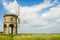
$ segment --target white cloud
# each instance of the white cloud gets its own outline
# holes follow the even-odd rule
[[[16,13],[17,12],[17,8],[18,4],[17,1],[11,2],[8,4],[8,3],[4,1],[3,4],[5,8],[6,9],[11,13]]]
[[[43,14],[41,15],[44,17],[52,18],[56,18],[60,17],[60,13],[59,9],[60,11],[60,6],[58,4],[58,6],[51,8],[50,11]]]
[[[3,2],[3,4],[6,10],[8,10],[9,12],[16,13],[16,10],[17,8],[16,5],[18,5],[20,7],[20,17],[22,19],[23,22],[23,24],[22,23],[20,29],[19,29],[20,32],[22,32],[22,33],[29,33],[30,32],[30,33],[41,33],[41,32],[50,32],[51,33],[52,32],[52,29],[55,32],[56,30],[55,29],[58,29],[59,27],[58,23],[60,18],[59,17],[60,17],[60,11],[59,10],[60,10],[60,6],[58,5],[59,6],[51,7],[48,12],[45,12],[45,13],[37,13],[40,12],[40,11],[45,8],[50,7],[50,6],[54,6],[57,1],[57,0],[54,0],[54,2],[53,3],[50,3],[50,0],[46,0],[42,3],[37,5],[34,5],[30,7],[29,6],[25,6],[23,7],[18,5],[17,1],[15,0],[14,2],[11,2],[8,4],[6,2]],[[58,28],[56,28],[58,26]],[[58,20],[57,20],[58,19]],[[53,21],[53,22],[52,22]],[[57,26],[56,26],[57,25]]]

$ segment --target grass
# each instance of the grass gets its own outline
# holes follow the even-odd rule
[[[60,34],[14,34],[16,35],[8,34],[0,34],[0,40],[60,40]]]

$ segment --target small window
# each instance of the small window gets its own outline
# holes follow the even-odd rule
[[[11,18],[11,21],[13,21],[13,18]]]

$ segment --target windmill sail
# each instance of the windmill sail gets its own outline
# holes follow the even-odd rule
[[[20,8],[18,4],[15,4],[15,7],[14,7],[16,11],[18,17],[17,20],[18,25],[19,27],[22,22],[20,15]],[[15,0],[15,1],[16,1],[17,0]]]
[[[18,7],[18,12],[17,10],[18,16],[18,23],[20,27],[20,21],[19,14],[20,16],[19,11],[19,5]]]
[[[18,11],[17,12],[19,17],[20,13],[19,15],[20,11],[19,13],[20,9],[18,5]]]

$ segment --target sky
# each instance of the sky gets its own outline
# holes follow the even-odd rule
[[[60,0],[1,0],[0,3],[0,31],[3,31],[3,26],[4,20],[3,22],[4,19],[3,18],[4,14],[9,13],[10,13],[18,15],[17,11],[18,13],[18,6],[19,8],[19,17],[21,20],[19,21],[21,22],[19,27],[18,25],[18,33],[60,33]]]

